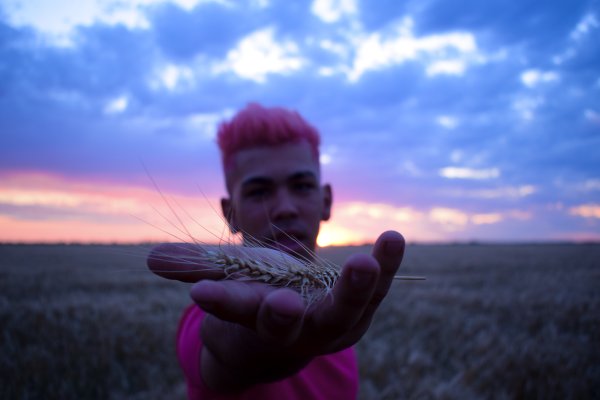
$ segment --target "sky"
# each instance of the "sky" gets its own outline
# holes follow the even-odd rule
[[[119,0],[4,0],[0,5],[0,242],[124,242],[177,240],[215,241],[228,237],[217,208],[225,189],[214,137],[217,125],[250,102],[295,109],[322,132],[323,179],[334,187],[333,219],[322,226],[319,245],[371,243],[383,230],[398,229],[409,242],[487,242],[600,241],[600,5],[598,1],[558,1],[336,0],[295,1]]]

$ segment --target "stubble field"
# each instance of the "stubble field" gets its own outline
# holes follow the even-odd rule
[[[360,399],[521,399],[600,399],[600,244],[540,244],[536,245],[414,245],[408,246],[402,273],[428,276],[427,282],[396,282],[377,315],[369,332],[357,346],[361,375]],[[184,399],[185,389],[175,356],[174,339],[179,313],[189,302],[187,284],[163,280],[146,271],[143,246],[50,246],[0,245],[0,399]],[[340,264],[352,252],[368,252],[368,248],[324,248],[320,255]]]

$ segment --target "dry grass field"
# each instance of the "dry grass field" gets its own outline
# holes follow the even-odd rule
[[[600,245],[409,245],[404,264],[404,274],[427,275],[427,282],[396,282],[367,335],[357,346],[361,372],[360,399],[532,399],[600,399]],[[185,391],[175,357],[174,336],[180,311],[188,302],[188,285],[159,279],[145,270],[144,248],[123,246],[47,246],[1,245],[0,250],[0,399],[184,399]],[[340,263],[350,253],[368,248],[328,248],[321,251],[322,256]]]

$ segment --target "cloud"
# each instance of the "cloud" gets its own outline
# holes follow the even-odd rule
[[[412,241],[446,240],[453,235],[462,235],[474,229],[493,231],[507,227],[530,220],[532,216],[531,212],[515,209],[482,213],[474,212],[466,212],[457,208],[435,206],[421,211],[411,207],[397,207],[389,204],[362,202],[342,202],[336,205],[334,216],[331,222],[325,224],[319,237],[319,245],[323,246],[347,243],[358,244],[367,243],[387,229],[393,229],[401,231]]]
[[[537,192],[536,188],[532,185],[523,185],[519,186],[510,186],[481,189],[471,189],[467,190],[463,189],[452,189],[444,192],[453,197],[486,199],[517,199],[527,197]]]
[[[494,32],[494,37],[489,40],[507,44],[522,42],[530,51],[548,51],[552,46],[568,37],[571,29],[579,23],[579,18],[593,5],[592,1],[582,0],[574,1],[568,4],[558,0],[545,2],[544,7],[538,7],[533,0],[509,4],[500,0],[490,1],[484,4],[471,0],[458,4],[437,0],[424,3],[413,2],[411,6],[425,31],[445,31],[460,28],[476,31]]]
[[[156,74],[156,78],[152,82],[152,86],[156,88],[163,87],[170,91],[176,90],[179,88],[186,88],[193,87],[195,82],[194,81],[195,76],[194,71],[190,67],[183,65],[169,64],[159,69]]]
[[[2,177],[4,184],[0,192],[0,204],[7,206],[33,208],[42,208],[60,210],[65,214],[70,211],[76,214],[87,213],[127,215],[126,214],[141,209],[143,203],[127,196],[135,191],[121,187],[120,191],[125,195],[115,195],[119,190],[114,187],[100,187],[82,182],[70,181],[54,175],[27,173],[18,173],[16,174],[6,175]]]
[[[464,60],[443,60],[441,61],[436,61],[427,66],[426,73],[429,76],[444,75],[454,75],[459,76],[463,75],[466,68]]]
[[[582,18],[577,25],[570,34],[570,38],[576,41],[581,39],[588,35],[591,31],[599,28],[600,24],[596,15],[592,13],[586,13]]]
[[[4,228],[0,234],[0,240],[21,241],[99,241],[104,242],[130,240],[192,241],[197,240],[212,243],[229,239],[224,237],[223,222],[213,206],[218,199],[203,197],[199,192],[194,196],[185,196],[163,189],[164,199],[155,189],[142,186],[97,182],[91,183],[85,180],[67,179],[59,175],[23,172],[1,175],[2,187],[0,191],[0,222]],[[68,227],[78,230],[71,231]]]
[[[580,190],[581,190],[585,192],[596,191],[600,191],[600,179],[589,179],[585,181],[580,185]]]
[[[357,11],[357,5],[355,0],[314,0],[311,6],[311,11],[322,20],[327,23],[333,23],[339,21],[341,17],[355,15]]]
[[[429,218],[433,221],[443,226],[448,229],[452,230],[466,225],[469,221],[469,217],[466,213],[459,210],[442,207],[438,207],[432,209],[429,213]]]
[[[276,41],[274,37],[274,29],[270,27],[253,32],[241,40],[235,48],[229,51],[224,62],[215,66],[214,71],[217,73],[232,72],[240,77],[254,81],[258,83],[264,83],[268,74],[287,74],[295,71],[301,68],[305,62],[299,53],[299,47],[292,41],[287,40],[281,41]]]
[[[128,106],[128,99],[126,95],[122,95],[110,101],[106,106],[104,110],[106,114],[113,114],[120,113],[126,110]]]
[[[411,2],[399,2],[395,0],[379,0],[378,2],[379,6],[373,7],[366,2],[359,2],[359,16],[362,24],[366,30],[373,31],[379,30],[392,23],[400,16],[407,15],[412,15],[414,6]]]
[[[559,76],[556,72],[550,71],[544,72],[533,69],[525,71],[521,74],[521,80],[526,87],[532,88],[536,87],[538,84],[543,83],[553,82],[559,80]]]
[[[494,224],[500,222],[503,218],[501,214],[499,213],[490,213],[486,214],[477,214],[472,216],[471,218],[472,222],[476,225],[490,224]]]
[[[519,114],[524,121],[529,121],[533,120],[535,116],[535,112],[538,108],[544,104],[545,100],[543,97],[537,96],[533,97],[529,96],[518,97],[514,102],[513,105],[514,110]]]
[[[5,5],[11,23],[18,27],[31,27],[39,34],[43,41],[51,45],[61,47],[75,47],[77,43],[78,28],[89,27],[98,24],[113,25],[111,26],[121,25],[134,29],[149,29],[149,24],[143,12],[140,12],[140,7],[146,1],[112,2],[101,2],[90,0],[73,0],[59,6],[54,2],[50,2],[43,0],[32,0],[26,1],[8,0]]]
[[[580,205],[569,209],[569,214],[585,218],[594,219],[600,219],[600,204],[583,204],[585,205]]]
[[[161,3],[148,9],[148,13],[159,48],[168,58],[179,62],[188,61],[199,55],[207,55],[211,57],[223,57],[226,53],[228,48],[232,46],[243,36],[256,28],[256,23],[245,17],[249,11],[243,4],[230,5],[212,1],[202,1],[190,8],[170,3]]]
[[[469,32],[456,32],[416,37],[413,32],[414,21],[410,18],[406,17],[384,32],[377,32],[366,35],[357,35],[353,40],[357,48],[355,57],[348,75],[349,81],[356,81],[365,73],[372,70],[376,70],[403,63],[412,60],[421,60],[428,65],[427,70],[429,75],[436,75],[442,73],[461,75],[464,70],[466,59],[454,59],[448,60],[442,58],[450,56],[463,58],[477,50],[475,39]]]
[[[584,109],[584,116],[586,120],[596,125],[600,125],[600,113],[590,109],[586,109],[585,111]]]
[[[218,113],[199,113],[193,114],[186,118],[186,126],[190,133],[196,136],[201,136],[205,140],[212,141],[220,123],[224,120],[229,118],[234,114],[234,110],[229,109]]]
[[[450,179],[469,179],[484,180],[488,179],[497,178],[500,176],[500,171],[498,168],[480,169],[476,169],[460,167],[446,167],[439,170],[440,176]]]
[[[437,119],[438,124],[448,129],[453,129],[457,127],[458,126],[458,122],[457,118],[450,116],[444,115],[440,115]]]

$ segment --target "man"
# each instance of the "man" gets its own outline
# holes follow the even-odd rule
[[[180,322],[177,346],[178,356],[186,378],[189,398],[266,399],[350,399],[356,397],[358,389],[358,369],[352,347],[367,330],[374,313],[387,292],[404,253],[404,238],[398,233],[390,231],[382,234],[375,244],[372,255],[355,255],[346,262],[330,296],[307,308],[301,296],[290,289],[277,289],[262,283],[230,280],[220,281],[201,280],[208,276],[203,271],[180,274],[188,266],[180,261],[185,247],[160,245],[149,258],[148,266],[161,275],[170,278],[197,282],[190,291],[195,304],[186,310]],[[321,183],[318,132],[297,113],[279,108],[265,108],[257,104],[250,104],[230,121],[221,124],[218,134],[228,195],[221,202],[222,210],[233,232],[240,232],[246,244],[258,242],[304,258],[313,258],[320,222],[330,218],[332,195],[331,186]]]

